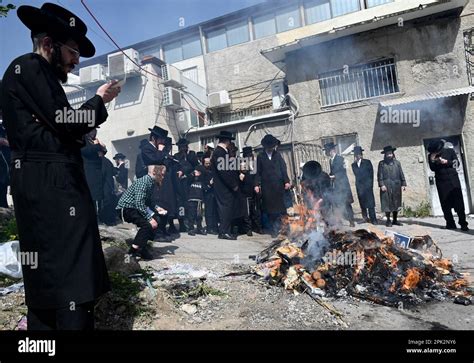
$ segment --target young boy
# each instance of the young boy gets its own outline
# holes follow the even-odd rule
[[[189,186],[188,203],[187,202],[188,212],[188,218],[189,228],[188,235],[193,236],[197,234],[206,235],[207,233],[202,226],[202,204],[204,197],[204,190],[206,187],[206,183],[203,182],[203,178],[206,172],[205,167],[201,165],[197,165],[194,170],[192,179]],[[195,227],[197,224],[197,230]]]
[[[134,181],[130,187],[125,192],[120,199],[116,209],[120,211],[121,217],[124,221],[135,224],[139,229],[130,248],[129,253],[135,257],[140,257],[144,260],[152,260],[153,256],[147,248],[147,242],[154,239],[154,231],[158,227],[158,223],[156,219],[167,214],[166,210],[156,205],[152,206],[151,199],[152,192],[155,185],[161,186],[166,169],[163,165],[156,166],[151,164],[148,168],[148,174]]]

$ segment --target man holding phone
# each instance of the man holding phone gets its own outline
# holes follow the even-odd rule
[[[113,88],[114,82],[99,87],[95,95],[77,110],[71,108],[61,84],[67,81],[68,75],[79,62],[79,57],[93,57],[96,49],[86,36],[87,28],[83,21],[67,10],[55,4],[46,3],[40,8],[29,6],[19,6],[17,16],[30,29],[33,43],[33,51],[15,59],[6,70],[0,91],[0,98],[3,110],[3,119],[12,153],[11,164],[11,188],[19,236],[20,249],[22,253],[35,254],[38,262],[36,266],[22,265],[29,330],[78,330],[94,328],[94,301],[110,289],[107,271],[103,254],[93,202],[85,177],[81,152],[84,136],[107,119],[108,115],[105,105],[118,95],[120,88]],[[92,122],[81,122],[84,110]],[[60,122],[72,114],[73,122]]]

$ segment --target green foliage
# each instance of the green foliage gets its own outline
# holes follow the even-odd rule
[[[17,227],[16,220],[13,218],[0,226],[0,243],[9,241],[14,240],[18,240],[18,231]]]
[[[7,4],[6,6],[0,5],[0,17],[6,17],[9,11],[15,9],[16,7],[15,5],[11,4]]]
[[[427,201],[422,201],[414,210],[410,207],[404,207],[403,212],[404,217],[421,218],[432,216],[430,203]]]
[[[14,279],[8,276],[0,274],[0,287],[7,287],[20,281],[22,280],[20,279]]]

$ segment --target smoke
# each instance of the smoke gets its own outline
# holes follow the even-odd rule
[[[307,269],[313,269],[316,262],[322,259],[326,252],[329,246],[329,242],[325,237],[322,231],[318,230],[312,230],[307,236],[307,246],[305,250],[305,256],[302,263]]]

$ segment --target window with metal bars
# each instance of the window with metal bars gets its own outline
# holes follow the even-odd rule
[[[464,39],[465,53],[467,69],[468,79],[470,86],[474,85],[474,28],[473,28],[466,30],[464,33]]]
[[[395,63],[394,59],[386,59],[352,67],[346,67],[339,70],[325,73],[320,75],[319,79],[319,83],[321,95],[321,103],[323,107],[346,103],[395,93],[399,92]]]

